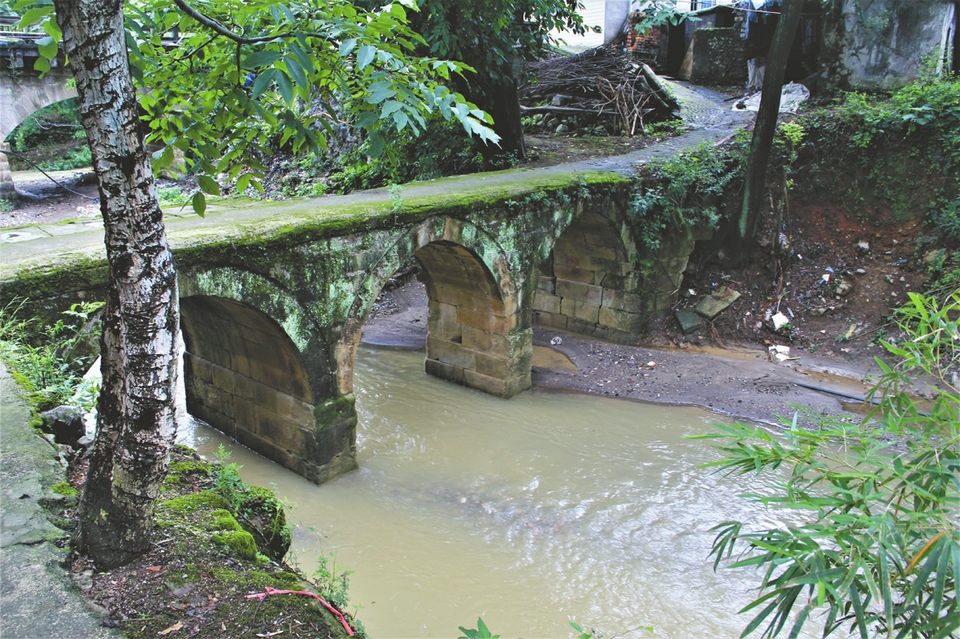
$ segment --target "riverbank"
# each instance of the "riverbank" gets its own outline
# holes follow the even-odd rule
[[[661,404],[699,406],[725,416],[762,423],[777,423],[779,416],[790,418],[800,404],[822,414],[864,413],[868,407],[845,396],[864,397],[870,387],[869,377],[880,372],[872,358],[855,360],[803,354],[778,363],[771,351],[741,346],[724,348],[681,342],[683,347],[674,346],[662,333],[647,335],[647,345],[633,346],[614,344],[573,334],[535,328],[534,343],[533,383],[536,387],[614,397]],[[418,350],[426,349],[427,299],[423,284],[413,281],[382,293],[364,329],[363,342],[376,347]],[[807,388],[814,385],[823,391]]]

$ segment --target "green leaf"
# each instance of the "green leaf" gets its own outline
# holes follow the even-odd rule
[[[19,28],[24,29],[36,24],[46,17],[52,15],[54,11],[54,7],[52,5],[48,6],[44,6],[31,8],[24,12],[19,23]]]
[[[394,100],[389,100],[384,102],[381,108],[381,118],[386,118],[390,116],[395,112],[399,110],[403,107],[403,104],[398,101]]]
[[[364,111],[357,117],[356,122],[357,126],[366,129],[373,127],[379,120],[378,114],[374,111]]]
[[[375,47],[368,45],[364,45],[359,48],[357,54],[357,66],[359,70],[362,70],[368,66],[374,59],[377,51]]]
[[[297,60],[292,56],[288,55],[284,57],[284,61],[287,71],[295,86],[306,88],[309,86],[306,75],[298,60]]]
[[[42,26],[43,29],[54,41],[59,42],[62,38],[62,32],[56,21],[51,19],[44,22]]]
[[[294,90],[287,76],[282,73],[278,73],[276,77],[276,81],[279,93],[287,105],[292,105],[294,100]]]
[[[58,50],[58,43],[51,37],[47,36],[37,41],[38,50],[41,56],[48,59],[53,59],[56,57]]]
[[[216,196],[219,196],[221,192],[219,185],[214,179],[206,175],[198,175],[198,184],[204,193]]]
[[[278,51],[259,51],[246,57],[243,62],[243,68],[248,69],[255,69],[266,66],[270,66],[283,57],[282,53]]]
[[[355,48],[357,44],[357,38],[350,38],[340,43],[339,49],[339,53],[341,57],[345,57],[349,55]]]
[[[34,69],[42,74],[48,72],[51,68],[50,63],[48,59],[44,57],[39,57],[34,64]]]
[[[246,190],[249,186],[252,178],[252,173],[247,173],[240,176],[237,180],[235,189],[238,195],[242,195]]]
[[[376,158],[381,156],[383,152],[385,144],[383,138],[375,131],[371,131],[369,134],[369,141],[370,153],[372,157]]]
[[[367,94],[366,102],[370,104],[378,104],[386,100],[395,96],[396,92],[389,81],[380,81],[371,85],[367,88],[368,96]]]
[[[194,194],[191,201],[194,212],[198,214],[200,217],[204,217],[206,209],[206,199],[203,192],[199,191]]]
[[[270,68],[259,74],[254,83],[252,89],[252,96],[256,98],[260,97],[265,91],[269,89],[275,79],[281,72],[275,68]]]

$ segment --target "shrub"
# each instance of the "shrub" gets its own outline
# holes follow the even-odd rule
[[[808,188],[844,194],[845,204],[866,213],[875,202],[888,206],[896,216],[905,219],[934,208],[938,201],[955,198],[960,188],[960,74],[944,77],[925,77],[887,96],[846,93],[836,104],[804,115],[799,122],[810,135],[800,154],[800,172]]]
[[[760,595],[742,611],[755,613],[742,636],[762,627],[762,637],[774,637],[791,624],[790,636],[795,637],[815,612],[823,613],[823,637],[849,627],[849,632],[864,639],[875,636],[925,638],[953,637],[960,626],[960,534],[957,510],[960,505],[960,338],[957,320],[960,309],[960,293],[955,293],[944,303],[912,293],[910,303],[899,311],[899,324],[908,336],[900,345],[882,342],[889,353],[899,359],[899,366],[891,367],[878,358],[883,373],[869,396],[879,398],[879,406],[862,423],[805,413],[817,426],[812,429],[800,427],[796,415],[781,438],[749,425],[719,426],[718,439],[724,458],[709,465],[727,474],[767,473],[782,468],[785,476],[769,476],[770,493],[750,498],[787,508],[794,523],[769,528],[732,520],[718,525],[712,553],[716,569],[725,558],[738,557],[730,567],[760,569]],[[922,407],[906,391],[913,373],[923,374],[937,384],[932,406]]]
[[[641,166],[637,188],[631,202],[629,215],[644,244],[650,248],[656,250],[665,231],[676,230],[686,231],[701,224],[716,230],[723,218],[721,205],[729,185],[743,176],[743,141],[739,140],[721,149],[706,145],[666,161],[654,162]]]

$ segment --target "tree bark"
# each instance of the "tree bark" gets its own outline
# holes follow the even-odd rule
[[[138,103],[130,72],[123,25],[122,0],[55,0],[56,13],[77,86],[82,116],[98,180],[110,274],[101,340],[103,381],[98,406],[98,428],[79,512],[81,528],[76,544],[102,569],[124,564],[149,549],[155,503],[169,464],[169,449],[175,435],[174,406],[179,321],[177,283],[172,255],[169,249],[149,159],[139,131]]]
[[[744,256],[749,254],[748,247],[755,235],[764,200],[767,168],[777,124],[783,80],[794,37],[800,22],[803,0],[783,0],[781,12],[768,57],[759,108],[747,162],[743,201],[737,229],[737,254]]]
[[[501,138],[499,147],[487,145],[484,152],[485,157],[505,153],[513,154],[517,160],[522,161],[526,159],[526,152],[521,121],[522,115],[516,83],[513,79],[501,78],[499,82],[492,82],[484,87],[485,96],[477,100],[478,104],[494,118],[493,129]]]

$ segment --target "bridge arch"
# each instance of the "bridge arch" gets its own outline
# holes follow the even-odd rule
[[[35,112],[49,105],[78,96],[75,88],[68,88],[68,80],[72,79],[72,72],[61,67],[53,67],[42,79],[33,73],[31,64],[31,70],[20,69],[18,73],[4,67],[0,73],[0,112],[0,152],[10,149],[5,141],[18,125]],[[16,199],[15,186],[6,153],[0,153],[0,199]]]
[[[236,267],[184,268],[180,271],[182,333],[185,341],[184,372],[188,412],[276,462],[318,483],[355,468],[355,413],[338,405],[332,386],[334,372],[321,339],[322,334],[308,312],[278,282]]]
[[[0,73],[0,102],[6,106],[0,112],[0,140],[4,140],[28,117],[42,108],[78,96],[75,87],[68,88],[68,81],[73,79],[71,70],[61,67],[54,67],[41,78],[32,72],[16,73]]]
[[[643,270],[636,267],[641,258],[623,211],[614,206],[597,207],[586,202],[565,227],[557,225],[558,233],[547,257],[540,263],[533,303],[533,321],[535,325],[632,344],[643,325],[648,309],[642,294]]]
[[[425,283],[429,302],[427,348],[425,371],[429,374],[501,397],[511,397],[531,386],[532,336],[528,309],[524,312],[517,280],[522,269],[511,262],[510,256],[491,234],[468,222],[451,218],[434,218],[417,225],[402,236],[387,249],[357,288],[357,295],[348,315],[338,353],[341,393],[352,393],[354,364],[363,324],[384,284],[402,266],[415,260],[421,268],[420,279]]]

